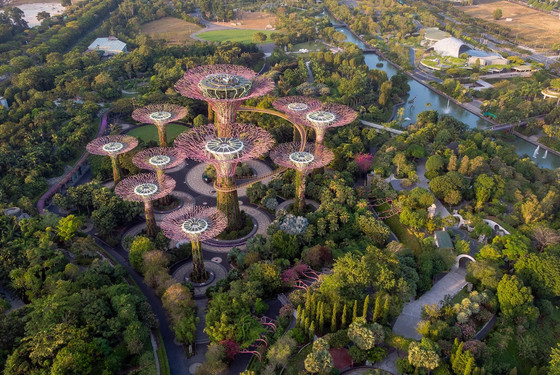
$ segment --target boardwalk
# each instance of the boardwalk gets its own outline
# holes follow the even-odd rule
[[[391,128],[383,126],[379,124],[374,123],[363,120],[360,120],[361,123],[366,126],[374,128],[380,130],[389,132],[395,134],[399,135],[404,133],[404,131]]]

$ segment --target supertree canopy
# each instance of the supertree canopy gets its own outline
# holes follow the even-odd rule
[[[258,157],[268,151],[275,142],[268,132],[254,125],[235,123],[228,131],[228,136],[218,136],[213,125],[193,129],[179,135],[175,140],[175,146],[186,152],[188,158],[205,163],[210,163],[216,168],[217,180],[214,185],[217,191],[217,205],[220,210],[225,213],[228,220],[228,230],[238,229],[243,224],[240,215],[235,178],[235,170],[238,163]]]
[[[104,156],[109,156],[111,159],[113,171],[113,177],[115,184],[121,180],[122,176],[117,157],[119,155],[127,152],[135,148],[138,144],[138,140],[134,137],[126,135],[111,135],[99,137],[91,141],[86,147],[87,151],[93,154]]]
[[[152,173],[142,173],[124,179],[115,186],[115,193],[124,200],[131,201],[144,202],[147,231],[148,237],[155,237],[157,233],[157,228],[153,210],[153,206],[152,201],[165,197],[175,188],[176,184],[175,180],[168,176],[164,175],[160,183],[156,174]]]
[[[190,208],[180,210],[166,216],[161,224],[161,228],[164,234],[169,238],[177,241],[190,240],[192,248],[193,264],[193,271],[190,277],[194,282],[202,282],[206,280],[208,276],[204,266],[204,262],[201,249],[200,242],[213,238],[220,234],[227,227],[227,220],[224,214],[215,208],[209,208],[202,206],[195,206]]]
[[[275,100],[272,104],[275,109],[279,111],[287,114],[291,117],[295,115],[299,115],[306,114],[313,111],[319,110],[322,106],[322,102],[314,98],[307,97],[303,96],[287,96]]]
[[[137,121],[143,123],[151,123],[155,125],[158,131],[159,145],[163,147],[167,146],[166,130],[167,124],[184,118],[188,112],[187,108],[177,105],[169,103],[162,103],[160,104],[151,104],[133,111],[132,118]]]
[[[355,120],[357,116],[356,112],[347,106],[335,103],[327,103],[320,108],[313,111],[302,113],[296,113],[294,114],[299,122],[306,126],[311,127],[315,130],[316,135],[316,139],[315,143],[322,146],[325,133],[328,128],[343,126],[348,124]]]
[[[316,168],[322,168],[331,162],[334,158],[333,152],[320,145],[307,144],[302,148],[299,142],[292,142],[279,145],[269,152],[271,159],[278,165],[296,170],[295,186],[296,190],[294,206],[295,213],[299,215],[304,214],[305,202],[305,179],[308,172]]]
[[[236,120],[237,110],[244,100],[265,95],[274,88],[274,83],[270,78],[259,76],[250,69],[243,66],[224,64],[206,65],[189,69],[185,74],[175,85],[175,89],[181,94],[187,97],[208,102],[214,111],[216,116],[215,121],[219,137],[227,136],[227,130]]]
[[[140,168],[155,171],[157,175],[159,184],[163,186],[164,170],[173,168],[177,166],[185,160],[186,154],[180,149],[172,147],[157,147],[155,148],[146,149],[137,153],[132,160],[135,165]],[[168,195],[160,199],[160,204],[167,205],[171,204],[171,196]]]

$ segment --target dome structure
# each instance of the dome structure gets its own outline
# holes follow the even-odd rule
[[[454,57],[458,58],[461,54],[471,50],[471,47],[464,43],[460,40],[454,37],[451,37],[440,40],[433,45],[433,48],[435,52],[442,56],[447,56]]]

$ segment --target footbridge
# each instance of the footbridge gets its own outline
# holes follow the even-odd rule
[[[399,135],[404,133],[404,131],[387,127],[386,127],[382,125],[370,122],[364,120],[360,120],[361,123],[366,126],[374,128],[378,130],[384,131]]]
[[[489,128],[490,131],[496,131],[507,130],[520,126],[524,126],[526,125],[531,121],[545,118],[543,114],[538,116],[533,116],[515,123],[499,124],[497,124]]]

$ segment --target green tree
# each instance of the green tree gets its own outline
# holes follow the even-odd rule
[[[440,363],[439,349],[438,345],[429,339],[424,337],[420,343],[412,342],[409,347],[408,354],[408,359],[410,364],[418,368],[424,368],[428,370],[428,372],[438,367]]]
[[[369,350],[384,340],[384,331],[382,326],[376,323],[368,324],[364,318],[360,317],[350,324],[348,331],[348,338],[354,342],[361,350]]]
[[[70,241],[76,234],[78,230],[82,225],[82,221],[74,215],[69,215],[60,219],[57,228],[57,233],[60,238],[65,242]]]
[[[252,40],[255,43],[261,44],[265,42],[267,38],[267,36],[265,33],[261,32],[257,32],[253,35]]]
[[[492,15],[494,20],[498,20],[502,18],[503,13],[501,9],[500,8],[497,8],[493,11]]]
[[[129,250],[129,260],[132,267],[136,270],[142,272],[143,260],[144,254],[150,251],[155,250],[155,246],[153,242],[147,237],[143,236],[137,236],[132,243]]]
[[[533,296],[529,287],[524,286],[523,282],[516,277],[516,276],[504,275],[498,285],[497,291],[497,295],[501,311],[504,317],[511,320],[519,316],[527,317],[530,321],[536,319],[539,313],[537,308],[533,304]]]
[[[560,373],[560,343],[551,349],[549,365],[549,374],[552,375],[559,375]]]
[[[368,310],[369,306],[369,302],[370,298],[369,294],[365,297],[363,307],[362,317],[367,321]]]
[[[330,355],[328,342],[324,338],[320,338],[313,343],[313,349],[311,353],[309,353],[304,362],[305,369],[312,374],[316,374],[325,375],[330,373],[334,366],[333,360],[331,355]]]

